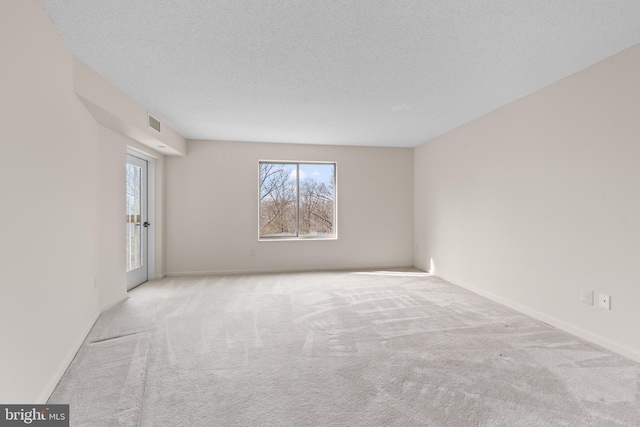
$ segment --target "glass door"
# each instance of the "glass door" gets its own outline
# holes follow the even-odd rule
[[[127,286],[128,290],[148,280],[148,251],[147,234],[149,224],[147,220],[147,161],[132,155],[128,154],[126,168],[126,260]]]

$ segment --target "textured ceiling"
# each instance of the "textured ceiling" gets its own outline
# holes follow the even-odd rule
[[[137,0],[41,0],[74,55],[188,139],[388,146],[415,146],[640,42],[640,0],[466,0]]]

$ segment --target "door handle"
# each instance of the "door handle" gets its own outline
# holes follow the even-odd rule
[[[145,221],[143,224],[143,225],[145,228],[150,226],[151,224],[149,222]]]

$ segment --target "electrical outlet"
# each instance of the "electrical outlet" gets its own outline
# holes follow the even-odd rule
[[[599,306],[608,310],[612,309],[611,308],[611,298],[609,295],[603,294],[599,294]]]
[[[593,305],[593,297],[594,293],[592,290],[582,289],[581,292],[580,299],[581,297],[581,302],[589,305]]]

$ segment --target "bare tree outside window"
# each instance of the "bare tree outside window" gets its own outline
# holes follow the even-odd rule
[[[335,163],[282,163],[260,162],[260,238],[334,238],[336,234],[335,217],[335,174],[336,167]]]

